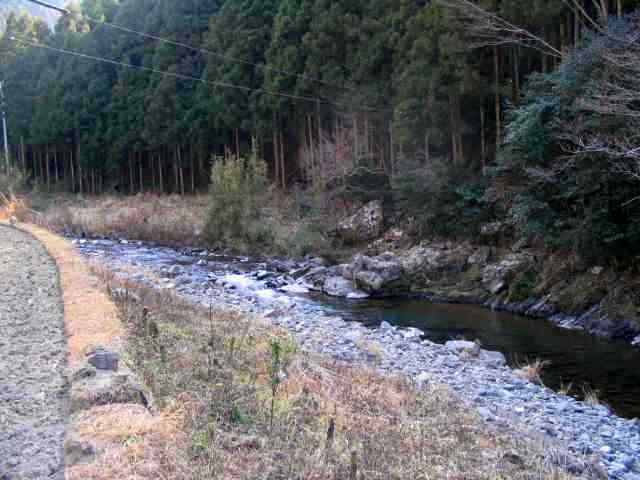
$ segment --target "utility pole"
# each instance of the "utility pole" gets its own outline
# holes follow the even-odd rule
[[[5,161],[6,171],[9,172],[9,150],[8,145],[7,126],[5,106],[5,102],[3,86],[3,81],[0,81],[0,107],[2,111],[2,125],[3,129],[4,149]]]

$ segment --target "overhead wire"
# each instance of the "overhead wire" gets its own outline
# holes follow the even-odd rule
[[[136,35],[166,44],[187,49],[191,51],[233,62],[251,66],[267,71],[270,71],[312,82],[353,92],[357,92],[358,88],[345,85],[340,85],[308,75],[293,72],[263,64],[252,62],[248,60],[217,52],[178,41],[165,38],[151,33],[143,32],[111,22],[90,17],[83,14],[83,18],[96,25],[103,25],[127,33]],[[70,15],[71,13],[68,9],[55,6],[44,1],[40,0],[26,0],[39,5],[56,10],[64,15]],[[375,94],[378,98],[382,96],[381,94]]]
[[[229,88],[250,92],[256,92],[272,96],[276,96],[323,105],[331,105],[342,108],[344,107],[351,108],[357,107],[361,111],[384,112],[389,112],[389,109],[379,109],[375,108],[325,100],[315,97],[293,94],[261,88],[255,88],[226,82],[216,81],[184,74],[167,71],[121,61],[100,57],[71,50],[52,46],[17,37],[14,35],[9,39],[34,47],[103,63],[125,67],[185,80],[203,83],[218,87]]]

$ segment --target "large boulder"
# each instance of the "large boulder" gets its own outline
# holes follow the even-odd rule
[[[431,280],[438,280],[442,279],[443,275],[452,274],[458,274],[464,271],[466,267],[468,258],[472,252],[471,248],[465,245],[452,245],[445,243],[424,243],[409,250],[402,258],[402,266],[406,275],[419,281],[424,279]]]
[[[369,296],[367,293],[357,289],[352,282],[342,277],[334,276],[326,279],[322,290],[327,294],[331,296],[355,299],[367,298]]]
[[[347,244],[353,245],[374,240],[382,234],[384,223],[384,218],[382,202],[375,200],[368,203],[361,208],[354,214],[340,222],[336,229],[336,235],[340,238]]]
[[[407,285],[404,279],[404,273],[400,259],[394,255],[388,252],[376,257],[369,257],[365,255],[357,255],[351,264],[344,266],[342,273],[343,277],[354,282],[358,288],[370,294],[377,295],[389,295],[402,290],[406,290]]]
[[[485,266],[482,273],[482,283],[485,289],[493,294],[497,294],[506,289],[517,274],[527,268],[533,260],[530,254],[522,253],[513,253],[508,255],[499,262],[490,264]]]

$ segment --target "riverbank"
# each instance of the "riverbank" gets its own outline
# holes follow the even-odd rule
[[[602,337],[624,341],[640,347],[640,277],[623,269],[586,264],[570,253],[546,254],[523,241],[512,245],[500,237],[500,225],[488,225],[474,243],[433,240],[424,240],[416,244],[412,236],[397,228],[383,229],[384,216],[380,205],[369,205],[339,223],[334,234],[361,246],[337,247],[331,250],[332,263],[346,262],[341,265],[318,265],[326,269],[305,272],[304,287],[339,296],[413,296],[444,302],[478,304],[494,309],[545,319],[565,328],[577,328]],[[69,197],[33,197],[34,208],[44,210],[44,215],[31,215],[32,219],[60,233],[86,236],[92,238],[130,238],[168,245],[207,248],[202,235],[207,208],[207,197],[160,197],[152,195],[139,195],[134,197],[107,197],[80,199]]]
[[[150,246],[125,243],[125,247],[137,251],[133,256],[116,250],[110,255],[101,254],[106,245],[119,242],[79,240],[79,246],[85,255],[99,259],[115,272],[116,277],[177,293],[184,298],[202,305],[229,305],[249,314],[266,317],[271,322],[292,332],[302,346],[344,362],[364,362],[382,373],[402,373],[410,376],[416,384],[446,384],[476,408],[487,422],[498,425],[510,425],[514,422],[538,432],[547,440],[566,444],[575,455],[598,455],[611,478],[635,480],[640,475],[635,459],[640,456],[640,426],[637,420],[626,420],[615,416],[607,407],[588,405],[565,395],[557,394],[547,388],[526,382],[505,365],[505,358],[498,353],[484,352],[469,344],[443,346],[423,340],[419,331],[398,329],[383,324],[382,328],[372,329],[336,317],[309,311],[304,302],[267,286],[269,282],[277,282],[277,275],[267,271],[248,273],[254,267],[248,258],[239,260],[236,273],[228,273],[222,278],[214,274],[217,262],[229,261],[211,252],[198,250],[172,254],[170,249],[155,249]],[[284,271],[295,266],[282,264],[280,268]],[[260,281],[250,280],[260,276]]]

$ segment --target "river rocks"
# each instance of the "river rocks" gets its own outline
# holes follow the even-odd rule
[[[342,266],[342,276],[346,279],[353,281],[358,288],[370,294],[379,296],[384,295],[389,295],[407,290],[408,286],[404,281],[403,269],[399,259],[389,252],[376,257],[370,257],[363,255],[357,255],[351,264]]]
[[[310,310],[308,299],[295,299],[288,303],[276,303],[277,298],[289,298],[278,292],[273,303],[266,305],[255,300],[256,288],[238,288],[231,291],[222,288],[220,282],[215,285],[192,284],[191,290],[177,291],[183,298],[208,306],[211,302],[258,315],[277,326],[287,329],[296,339],[303,350],[322,353],[338,362],[362,362],[384,373],[407,375],[418,385],[428,382],[448,385],[453,399],[478,410],[481,416],[494,425],[509,428],[514,426],[538,432],[542,441],[552,441],[554,446],[567,446],[575,455],[594,454],[613,480],[638,480],[637,464],[628,460],[640,457],[640,423],[616,417],[609,409],[589,405],[553,391],[540,385],[531,384],[519,378],[507,367],[505,357],[498,352],[487,352],[470,341],[463,347],[450,348],[419,339],[419,331],[397,328],[384,321],[379,328],[366,328],[356,323]],[[482,286],[482,271],[489,261],[498,264],[508,258],[493,250],[488,257],[484,251],[475,262],[467,261],[476,251],[473,247],[442,243],[433,245],[425,244],[419,248],[430,249],[430,261],[424,260],[416,249],[416,277],[410,277],[412,281],[420,281],[420,267],[425,266],[433,275],[422,286],[432,286],[442,278],[453,279],[472,270],[480,271],[480,277],[473,280]],[[317,284],[321,290],[327,282],[343,295],[349,295],[353,285],[344,275],[352,265],[333,267],[314,267],[300,278],[287,280],[302,285],[302,281]],[[135,257],[127,267],[142,270],[160,270],[161,266],[139,262]],[[94,376],[80,382],[92,382],[108,374],[118,377],[114,372],[96,371]],[[122,255],[115,255],[107,260],[112,264],[127,263]],[[543,310],[552,302],[543,299],[538,309]],[[403,259],[407,253],[395,252],[395,259]],[[372,258],[379,262],[390,261],[392,257]],[[109,392],[119,387],[112,381]],[[274,279],[287,278],[287,271]],[[244,273],[254,282],[259,282],[249,273]],[[453,266],[446,266],[447,259],[452,259]],[[518,269],[530,265],[523,262]],[[265,269],[264,264],[253,270]],[[404,262],[400,260],[406,277]],[[264,283],[259,283],[259,288],[265,288]],[[150,285],[157,286],[151,278]],[[535,301],[527,305],[533,308]],[[303,268],[298,263],[294,268]]]
[[[448,276],[462,273],[465,269],[467,261],[473,250],[465,245],[459,245],[455,246],[448,243],[424,243],[411,249],[401,256],[401,261],[403,269],[408,278],[413,282],[436,281],[442,279],[443,276]]]
[[[322,291],[329,295],[339,297],[354,299],[361,299],[369,297],[367,293],[355,288],[352,282],[342,277],[334,276],[326,279]]]
[[[336,235],[340,238],[347,244],[353,245],[374,240],[382,233],[384,223],[384,219],[382,203],[377,199],[368,203],[351,216],[339,223],[336,229]]]
[[[105,349],[104,347],[98,347],[93,349],[87,356],[87,362],[98,370],[107,370],[116,371],[118,370],[119,356],[118,354]]]
[[[72,413],[88,409],[96,406],[109,404],[124,403],[139,404],[146,406],[148,401],[141,385],[134,380],[131,374],[127,373],[117,374],[113,372],[103,371],[98,371],[96,375],[76,382],[72,387],[71,394],[71,409]]]
[[[88,441],[76,433],[72,432],[67,437],[64,443],[65,463],[68,468],[75,465],[91,463],[96,458],[96,451],[93,445]]]
[[[493,351],[481,350],[480,355],[480,359],[487,367],[492,368],[499,368],[507,365],[506,357],[500,352]]]
[[[508,255],[499,262],[485,266],[482,272],[482,282],[485,288],[493,294],[497,294],[504,290],[508,286],[509,282],[515,278],[516,274],[532,261],[531,255],[520,253],[513,253]]]
[[[480,347],[477,343],[473,342],[460,340],[454,341],[449,341],[445,343],[445,348],[459,354],[466,354],[474,356],[478,356],[480,353]]]

